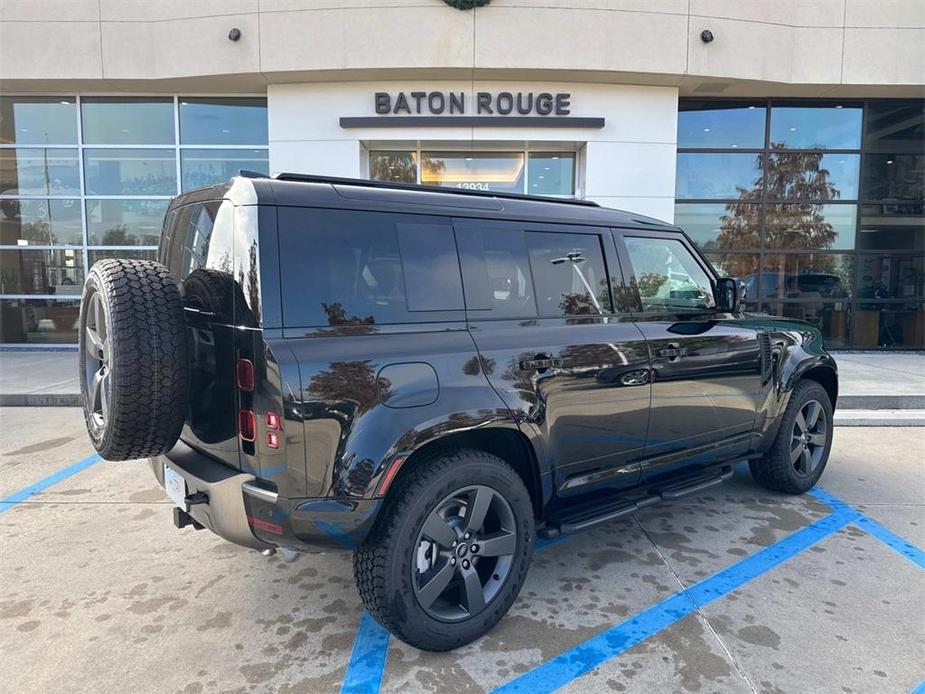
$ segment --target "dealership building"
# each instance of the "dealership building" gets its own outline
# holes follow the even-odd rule
[[[922,349],[925,344],[925,4],[918,0],[493,0],[469,10],[445,0],[0,0],[0,347],[74,346],[80,289],[89,266],[104,257],[155,258],[161,220],[172,195],[226,179],[241,169],[370,178],[448,187],[581,198],[675,222],[685,228],[719,272],[745,278],[750,308],[816,323],[832,348]]]

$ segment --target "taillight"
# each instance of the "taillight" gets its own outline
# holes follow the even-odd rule
[[[266,442],[268,447],[274,449],[278,449],[280,444],[280,434],[276,431],[267,431],[266,434]]]
[[[239,435],[242,440],[249,442],[254,442],[256,438],[257,421],[254,411],[246,408],[239,411]]]
[[[237,363],[237,383],[240,390],[247,392],[252,392],[255,387],[255,371],[253,362],[245,358],[240,358]]]
[[[279,414],[275,412],[267,412],[265,416],[266,427],[271,430],[280,430],[281,426],[281,419]]]

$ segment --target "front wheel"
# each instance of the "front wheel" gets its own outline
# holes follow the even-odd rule
[[[774,442],[765,457],[761,459],[749,461],[750,470],[756,482],[769,489],[791,494],[805,493],[816,484],[826,465],[831,447],[833,432],[833,408],[827,391],[816,381],[803,381],[796,386],[781,420],[780,427]]]
[[[359,592],[368,611],[379,623],[408,644],[425,650],[445,651],[467,644],[489,631],[507,612],[520,590],[533,557],[533,517],[530,496],[517,473],[497,457],[475,451],[462,451],[423,461],[394,484],[376,527],[354,556],[354,570]]]

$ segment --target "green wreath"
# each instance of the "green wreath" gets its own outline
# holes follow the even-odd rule
[[[446,4],[458,10],[469,10],[489,4],[490,0],[443,0]]]

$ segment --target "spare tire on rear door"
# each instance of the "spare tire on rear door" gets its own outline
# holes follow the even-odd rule
[[[155,262],[107,258],[94,264],[85,282],[80,309],[79,363],[85,420],[92,443],[101,456],[110,460],[134,459],[165,453],[177,442],[187,413],[188,383],[187,331],[179,287],[165,267]]]

